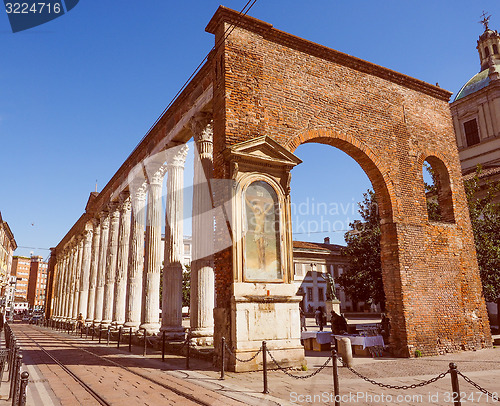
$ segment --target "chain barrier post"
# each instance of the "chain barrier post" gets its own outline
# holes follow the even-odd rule
[[[144,330],[144,342],[143,353],[143,357],[146,357],[147,353],[147,332],[146,328],[142,329]]]
[[[190,370],[190,350],[191,346],[190,337],[190,332],[188,332],[187,337],[187,347],[186,364],[186,369]]]
[[[333,380],[334,390],[335,402],[335,406],[340,406],[340,398],[338,370],[338,366],[337,353],[336,348],[332,348],[331,352],[333,367]]]
[[[453,396],[454,406],[461,406],[460,395],[459,383],[458,379],[457,366],[454,362],[449,364],[449,369],[451,377],[452,390]]]
[[[26,371],[21,372],[21,380],[19,396],[18,402],[18,406],[25,406],[26,404],[26,391],[28,383],[29,375],[30,374]]]
[[[83,338],[83,325],[81,325],[80,328],[80,338]]]
[[[225,379],[225,337],[222,337],[221,342],[221,364],[220,379],[223,380]]]
[[[98,341],[100,345],[101,343],[102,328],[103,327],[99,326],[99,336],[98,334],[99,341]]]
[[[129,352],[132,352],[132,327],[130,327],[129,334]]]
[[[108,326],[107,331],[107,346],[109,346],[110,336],[110,332],[111,326]]]
[[[89,327],[90,326],[86,325],[86,332],[85,337],[87,340],[88,337],[88,333]]]
[[[162,362],[166,361],[165,360],[165,342],[166,332],[164,329],[162,332]]]
[[[94,323],[92,323],[92,327],[91,332],[92,330],[91,337],[92,342],[94,339],[95,327]]]
[[[120,326],[119,329],[118,334],[117,349],[121,348],[120,347],[120,344],[122,332],[122,326]]]
[[[19,378],[21,365],[22,363],[22,354],[18,353],[15,361],[15,365],[13,369],[13,374],[11,382],[9,397],[13,399],[13,403],[12,401],[13,406],[15,405],[15,400],[16,400],[15,396],[17,392],[18,388]]]
[[[263,341],[262,344],[263,367],[263,392],[261,393],[268,394],[269,392],[268,388],[267,365],[267,346],[266,341]]]

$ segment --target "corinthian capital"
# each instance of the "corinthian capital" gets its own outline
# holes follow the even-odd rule
[[[119,204],[120,202],[119,208],[121,214],[125,213],[131,210],[131,199],[130,194],[128,191],[124,191],[120,193],[119,198]]]
[[[167,165],[174,167],[179,167],[183,168],[185,163],[188,151],[188,147],[187,144],[182,144],[182,145],[170,148],[171,149],[166,150],[167,161]]]
[[[204,112],[196,115],[190,122],[195,142],[212,142],[213,138],[213,129],[212,127],[213,117],[212,113],[208,113]]]

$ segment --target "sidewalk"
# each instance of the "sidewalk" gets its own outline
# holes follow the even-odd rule
[[[189,371],[185,369],[185,357],[167,355],[165,364],[161,360],[161,355],[157,352],[148,354],[145,360],[140,354],[141,348],[135,347],[133,355],[124,349],[116,349],[116,341],[107,347],[105,343],[100,345],[95,341],[87,340],[72,336],[75,342],[91,347],[102,356],[119,363],[126,363],[129,368],[148,376],[155,377],[163,373],[191,382],[249,405],[286,405],[293,404],[316,405],[333,405],[332,364],[313,377],[305,379],[295,379],[278,370],[269,371],[268,378],[269,394],[262,394],[263,386],[262,372],[238,373],[226,372],[224,381],[219,380],[220,373],[208,362],[191,358]],[[500,392],[500,347],[474,352],[466,352],[414,359],[366,358],[354,358],[354,369],[360,373],[382,383],[394,385],[411,385],[426,381],[448,370],[450,362],[456,362],[460,371],[491,392]],[[339,367],[340,391],[343,405],[436,405],[453,404],[450,400],[451,387],[449,374],[430,385],[407,390],[385,389],[369,383],[356,376],[344,367]],[[43,405],[58,404],[56,399],[51,398],[50,384],[43,375],[35,379],[31,375],[28,387],[28,399],[39,399],[45,393]],[[304,377],[309,375],[325,362],[331,354],[327,352],[312,352],[306,351],[308,371],[289,371],[292,375]],[[468,403],[477,404],[493,404],[491,400],[460,378],[460,391],[468,396]],[[63,338],[70,337],[64,333],[57,333]],[[28,403],[28,405],[37,405],[41,403]]]

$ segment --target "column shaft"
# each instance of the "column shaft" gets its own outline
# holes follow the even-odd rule
[[[109,238],[106,259],[105,284],[104,290],[103,313],[103,317],[101,324],[104,328],[111,324],[113,316],[114,292],[116,273],[116,267],[118,247],[118,238],[120,214],[118,208],[118,204],[113,203],[109,205],[110,220],[109,221]]]
[[[73,294],[72,319],[75,322],[78,316],[80,286],[80,282],[82,274],[83,251],[84,241],[83,235],[78,237],[77,254],[77,259],[72,289],[73,290]]]
[[[116,272],[115,285],[115,291],[113,311],[113,325],[120,326],[125,323],[125,314],[126,296],[127,280],[128,258],[130,234],[131,214],[131,207],[130,198],[128,193],[122,193],[120,196],[120,208],[119,206],[120,216],[118,238],[118,246]]]
[[[210,117],[201,117],[192,124],[197,150],[194,161],[192,236],[192,254],[190,288],[191,292],[190,301],[190,317],[191,335],[198,344],[212,344],[214,324],[213,313],[215,297],[213,262],[214,242],[214,222],[211,191],[208,184],[212,178],[213,168],[213,157],[212,126]]]
[[[182,266],[183,250],[183,199],[184,177],[184,165],[188,149],[187,144],[179,148],[173,148],[169,150],[167,159],[168,165],[166,218],[165,231],[165,243],[163,277],[162,314],[162,325],[161,329],[166,331],[168,339],[178,339],[184,337],[184,329],[182,325],[182,274],[183,270]]]
[[[104,287],[105,281],[106,254],[108,245],[109,225],[109,216],[107,212],[102,212],[100,218],[101,230],[99,250],[99,261],[97,274],[95,296],[94,319],[94,324],[100,324],[102,320],[103,312]]]
[[[127,292],[125,322],[124,327],[130,327],[137,328],[141,323],[142,291],[143,283],[144,257],[145,215],[146,185],[144,184],[137,187],[136,188],[132,182],[131,187],[131,203],[132,207],[131,214],[131,224],[128,267]]]
[[[160,326],[159,321],[159,292],[161,259],[160,255],[161,239],[161,216],[162,206],[161,195],[163,179],[166,168],[163,164],[154,174],[151,178],[148,190],[146,231],[143,289],[143,304],[141,322],[141,328],[145,328],[150,335],[158,332]]]
[[[99,260],[99,249],[101,229],[100,224],[98,219],[94,219],[93,224],[93,237],[92,241],[91,262],[90,266],[89,287],[88,299],[87,314],[86,323],[92,323],[94,319],[95,311],[95,297],[96,289],[97,275]]]
[[[82,314],[83,320],[86,320],[87,316],[88,303],[89,285],[90,272],[91,258],[91,252],[93,236],[93,226],[88,225],[91,226],[85,231],[84,236],[82,258],[82,263],[80,283],[80,287],[78,314]]]

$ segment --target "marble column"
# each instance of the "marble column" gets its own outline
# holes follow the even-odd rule
[[[143,281],[143,292],[141,324],[140,329],[145,328],[148,334],[154,334],[158,332],[160,326],[159,319],[159,309],[160,311],[159,296],[160,273],[161,267],[161,223],[162,201],[162,189],[163,179],[166,172],[166,164],[159,166],[154,166],[156,170],[149,178],[146,221],[145,251]]]
[[[113,310],[113,325],[117,327],[122,326],[125,322],[125,311],[127,287],[128,258],[129,252],[130,229],[131,221],[131,201],[129,192],[122,192],[120,195],[120,201],[119,210],[120,214],[118,238],[118,246],[116,272],[115,283],[115,290]]]
[[[165,332],[169,340],[184,339],[184,329],[182,325],[182,284],[183,232],[183,200],[184,178],[184,166],[188,150],[187,144],[180,147],[171,148],[167,152],[167,169],[168,173],[167,182],[167,194],[164,255],[162,309],[162,323],[161,330]]]
[[[57,321],[61,318],[61,307],[63,302],[62,297],[62,289],[64,278],[65,273],[66,253],[63,249],[60,254],[60,257],[57,276],[57,283],[55,293],[56,302],[54,307],[55,311],[54,312],[53,319]]]
[[[127,293],[125,319],[124,327],[131,327],[136,330],[141,322],[142,294],[143,280],[144,258],[145,205],[147,184],[140,182],[131,182],[130,186],[131,194],[131,224],[128,266]]]
[[[64,256],[63,261],[63,270],[61,276],[61,281],[60,279],[61,284],[59,290],[59,297],[60,299],[58,313],[58,321],[64,320],[65,299],[66,287],[67,287],[66,283],[69,264],[69,254],[68,249],[65,249],[63,256]]]
[[[76,271],[76,264],[78,259],[77,254],[77,241],[74,241],[71,249],[70,260],[70,265],[68,271],[68,277],[66,287],[67,292],[66,297],[65,320],[70,321],[72,317],[72,312],[74,297],[73,292],[75,269]]]
[[[73,281],[72,289],[73,293],[73,298],[72,315],[71,317],[73,321],[76,321],[78,316],[79,296],[80,290],[80,279],[81,281],[83,255],[84,239],[83,235],[78,237],[77,250],[77,259]]]
[[[120,214],[119,210],[118,203],[113,202],[108,205],[109,213],[109,235],[107,252],[106,257],[105,285],[104,289],[103,312],[103,317],[100,326],[107,327],[111,324],[113,316],[114,292],[116,273],[116,269],[118,246],[118,238]]]
[[[95,311],[95,299],[96,287],[97,275],[99,260],[100,229],[101,230],[99,219],[95,218],[93,221],[93,233],[91,255],[89,282],[88,302],[87,309],[87,314],[86,323],[92,323],[94,319]]]
[[[106,256],[108,246],[109,224],[109,214],[106,210],[100,213],[100,222],[101,228],[100,232],[99,255],[99,261],[97,271],[94,312],[94,324],[98,325],[101,323],[103,314],[103,308],[104,290],[105,278]]]
[[[209,183],[213,176],[213,141],[212,118],[211,114],[204,114],[196,117],[192,123],[192,127],[196,148],[194,159],[192,234],[192,254],[190,288],[190,318],[191,336],[197,345],[213,345],[214,320],[213,315],[215,295],[213,262],[214,242],[214,223],[212,197]]]
[[[93,235],[93,227],[92,223],[86,224],[86,229],[84,233],[82,260],[81,274],[79,290],[79,297],[78,314],[82,314],[83,320],[87,319],[88,302],[89,288],[90,268],[91,262],[91,254]]]

